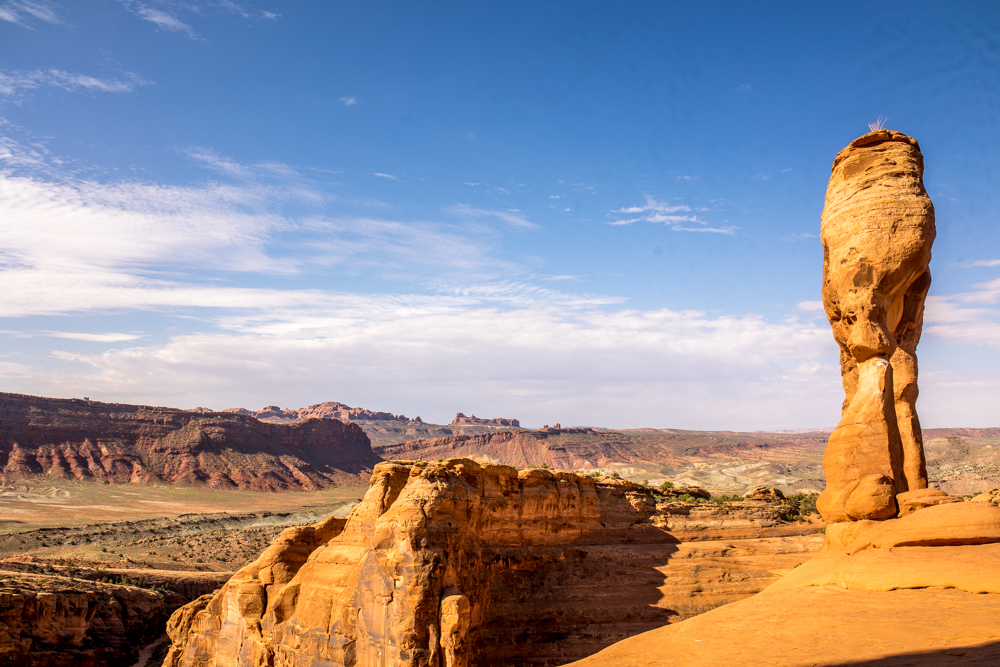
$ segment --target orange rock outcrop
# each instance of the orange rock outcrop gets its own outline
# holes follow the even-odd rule
[[[440,463],[382,463],[376,469],[366,496],[343,525],[291,530],[218,592],[176,612],[168,627],[172,642],[167,667],[354,665],[466,666],[504,664],[556,665],[591,654],[615,641],[753,594],[815,552],[822,540],[812,525],[783,522],[768,502],[749,502],[737,507],[673,503],[657,506],[650,490],[632,482],[536,469],[524,470],[454,458]]]
[[[925,298],[931,282],[929,265],[935,232],[934,208],[923,186],[923,158],[916,140],[897,132],[879,129],[855,140],[834,159],[820,230],[824,253],[822,296],[825,309],[839,347],[845,398],[841,421],[831,435],[824,457],[827,486],[817,505],[827,522],[890,518],[898,515],[897,494],[927,488],[927,475],[915,403],[917,396],[917,364],[915,350],[921,334]]]

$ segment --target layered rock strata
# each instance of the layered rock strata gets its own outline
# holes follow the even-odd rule
[[[830,437],[824,457],[827,486],[817,505],[827,522],[891,518],[898,514],[896,494],[927,488],[927,476],[915,403],[917,396],[916,348],[921,333],[925,298],[930,285],[931,246],[935,236],[934,209],[922,183],[923,159],[916,140],[895,131],[878,130],[854,140],[834,161],[822,217],[821,236],[824,252],[822,303],[839,346],[845,395],[842,419]]]
[[[141,648],[162,636],[165,623],[171,612],[191,600],[180,590],[150,590],[133,586],[110,585],[59,576],[3,572],[0,576],[0,665],[16,665],[20,667],[125,667],[135,664]]]
[[[147,484],[151,483],[202,484],[221,489],[243,489],[263,491],[312,490],[337,486],[362,486],[373,466],[381,460],[371,449],[370,441],[359,426],[334,420],[314,419],[290,425],[267,424],[248,416],[218,413],[200,413],[168,408],[105,403],[76,399],[55,399],[13,394],[0,394],[0,480],[8,482],[41,475],[86,481]]]
[[[215,597],[206,597],[175,613],[168,628],[173,642],[166,664],[171,667],[218,666],[449,665],[556,665],[591,654],[613,642],[755,593],[819,549],[816,526],[781,522],[772,504],[752,501],[739,508],[673,503],[657,507],[649,490],[631,482],[536,469],[522,470],[455,459],[437,463],[383,463],[376,468],[368,493],[341,529],[317,526],[307,533],[288,532],[252,565],[239,572]],[[676,537],[687,529],[685,544]]]

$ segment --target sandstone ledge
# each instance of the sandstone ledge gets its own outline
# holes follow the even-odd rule
[[[985,504],[961,503],[927,507],[901,519],[840,525],[828,533],[824,552],[757,595],[707,613],[624,641],[573,665],[583,667],[661,666],[696,663],[704,667],[741,666],[794,667],[820,665],[890,666],[993,665],[1000,663],[1000,633],[994,620],[1000,609],[1000,533],[996,530],[1000,509]]]

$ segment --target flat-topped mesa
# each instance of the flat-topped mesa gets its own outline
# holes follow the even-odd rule
[[[827,485],[816,506],[828,523],[868,519],[881,520],[898,516],[897,494],[927,489],[927,475],[915,403],[917,396],[917,362],[915,352],[921,333],[925,300],[931,281],[929,265],[935,232],[934,207],[923,186],[923,158],[916,140],[897,132],[879,129],[857,139],[839,153],[833,164],[822,217],[821,237],[824,253],[822,300],[838,344],[845,392],[841,421],[831,435],[823,458]]]
[[[477,425],[507,427],[520,427],[519,419],[510,418],[493,418],[491,419],[479,418],[474,415],[467,416],[463,413],[459,412],[450,424],[451,426],[468,425]]]

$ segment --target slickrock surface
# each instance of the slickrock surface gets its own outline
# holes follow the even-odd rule
[[[142,484],[161,482],[176,484],[205,484],[214,488],[266,491],[305,490],[362,484],[379,458],[372,452],[369,440],[360,427],[335,420],[311,420],[290,425],[266,424],[250,417],[233,414],[195,412],[166,408],[104,403],[75,399],[53,399],[14,394],[0,394],[0,481],[9,482],[41,475],[60,478]]]
[[[252,565],[240,571],[220,592],[177,611],[170,621],[171,651],[165,664],[171,667],[212,665],[365,666],[386,665],[555,665],[587,655],[618,640],[753,594],[816,552],[822,539],[815,524],[783,522],[773,503],[752,500],[733,507],[672,503],[656,506],[649,489],[620,479],[582,477],[572,473],[479,464],[463,458],[439,463],[383,463],[376,468],[368,494],[343,525],[316,526],[304,532],[288,531]]]
[[[824,551],[757,595],[675,624],[621,642],[573,665],[580,667],[625,667],[697,664],[706,667],[895,666],[1000,665],[1000,628],[995,621],[1000,610],[1000,508],[984,503],[953,503],[922,508],[902,518],[883,521],[861,521],[828,525]]]
[[[827,523],[864,519],[885,519],[897,516],[896,494],[927,487],[927,476],[915,403],[917,396],[917,363],[915,353],[923,322],[924,301],[930,285],[929,265],[935,232],[933,206],[922,184],[923,159],[916,140],[895,131],[877,130],[854,140],[834,161],[822,217],[821,236],[824,252],[822,301],[839,346],[845,397],[842,419],[830,437],[824,458],[827,487],[817,504]]]

